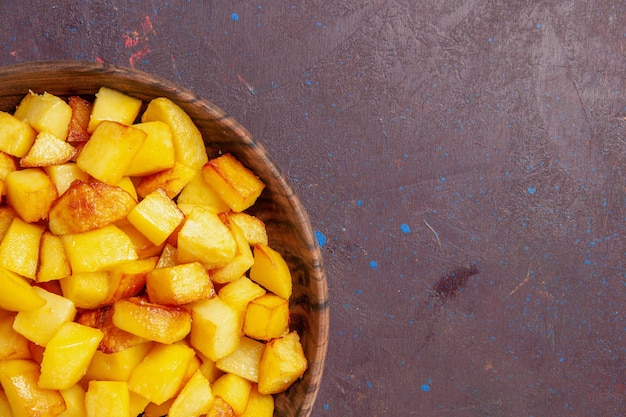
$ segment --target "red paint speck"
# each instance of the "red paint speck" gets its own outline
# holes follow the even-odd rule
[[[149,36],[155,34],[154,28],[150,16],[146,16],[141,24],[141,30],[130,30],[125,34],[123,35],[124,41],[124,47],[133,50],[129,58],[129,64],[133,69],[139,60],[143,59],[152,52],[152,50],[149,44]]]
[[[127,48],[132,48],[138,45],[139,43],[139,34],[135,31],[131,32],[123,35],[124,39],[124,46]]]
[[[141,24],[144,33],[150,32],[153,31],[153,26],[151,21],[150,16],[145,16],[144,22]]]
[[[131,68],[135,68],[136,62],[144,58],[153,51],[147,46],[146,45],[145,49],[133,52],[129,58],[129,63],[131,67]]]

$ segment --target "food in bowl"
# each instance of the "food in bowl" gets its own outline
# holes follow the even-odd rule
[[[261,194],[266,185],[231,153],[208,154],[201,134],[187,113],[167,97],[153,98],[142,111],[142,101],[115,89],[101,87],[93,103],[75,95],[66,101],[54,94],[30,92],[21,101],[14,114],[0,112],[0,183],[8,204],[0,209],[0,305],[4,326],[0,326],[5,354],[0,357],[0,382],[7,397],[0,400],[15,415],[80,415],[83,408],[89,417],[105,406],[120,413],[180,416],[203,415],[271,416],[274,408],[273,394],[282,393],[305,373],[309,365],[297,332],[289,329],[289,300],[292,294],[292,276],[286,260],[271,246],[262,220],[246,212]]]

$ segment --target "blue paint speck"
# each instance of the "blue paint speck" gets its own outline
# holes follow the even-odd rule
[[[367,388],[371,388],[373,387],[373,383],[369,380],[367,380],[366,383]]]
[[[542,24],[541,23],[537,23],[536,26],[537,29],[541,29],[542,28]]]
[[[363,201],[361,200],[357,200],[357,204],[359,207],[363,206]]]
[[[324,233],[323,233],[319,231],[315,231],[314,233],[316,237],[318,244],[320,247],[324,246],[327,242],[327,238]]]
[[[536,188],[531,186],[527,189],[528,194],[535,194],[536,190]]]
[[[411,229],[409,225],[405,223],[401,225],[400,228],[402,232],[403,233],[408,234],[406,233],[410,233]]]
[[[422,384],[421,389],[424,392],[426,392],[430,391],[430,385],[426,384]]]
[[[330,406],[328,403],[325,403],[323,407],[324,409],[325,410],[329,410]]]
[[[446,177],[442,177],[441,176],[440,181],[445,183],[447,180],[447,178]]]
[[[592,262],[588,259],[585,259],[584,264],[586,265],[590,265],[591,263]]]
[[[311,85],[312,83],[310,79],[306,79],[308,80],[305,80],[305,84],[307,85]]]
[[[239,21],[239,15],[236,13],[232,13],[231,15],[231,19],[236,22],[237,21]]]
[[[378,263],[376,261],[372,260],[369,264],[370,268],[375,269],[379,268],[378,267]]]

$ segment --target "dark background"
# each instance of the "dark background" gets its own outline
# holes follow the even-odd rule
[[[441,0],[420,2],[404,0],[110,1],[1,1],[0,6],[0,64],[56,59],[98,61],[129,66],[169,79],[209,99],[239,120],[270,152],[298,192],[309,213],[325,257],[331,302],[331,328],[327,366],[313,416],[623,416],[626,412],[625,226],[626,180],[626,5],[621,1],[596,0],[544,1]]]

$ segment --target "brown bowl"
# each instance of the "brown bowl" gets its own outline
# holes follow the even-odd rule
[[[276,396],[274,415],[282,417],[309,417],[319,388],[327,349],[329,322],[327,285],[320,252],[307,215],[301,203],[281,172],[266,151],[246,129],[212,103],[185,89],[165,80],[133,69],[92,62],[60,61],[26,63],[0,67],[0,110],[13,113],[20,100],[31,90],[38,93],[46,92],[60,96],[79,95],[92,95],[103,85],[126,93],[147,102],[155,97],[167,97],[174,101],[190,115],[202,133],[207,145],[220,151],[232,153],[264,181],[266,188],[254,207],[254,214],[266,223],[271,246],[283,254],[292,271],[293,286],[291,327],[299,332],[309,365],[306,374],[284,393]]]

